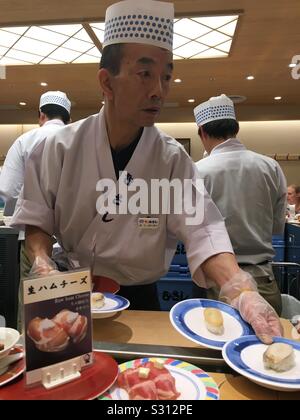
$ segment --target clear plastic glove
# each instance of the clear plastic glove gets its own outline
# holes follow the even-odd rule
[[[30,272],[29,274],[31,277],[35,277],[51,275],[57,274],[59,272],[56,265],[54,261],[47,256],[39,256],[35,258],[35,259]]]
[[[220,300],[224,300],[238,310],[244,320],[252,326],[258,338],[265,344],[271,344],[273,341],[273,337],[281,337],[283,334],[283,330],[278,315],[272,307],[258,292],[257,286],[253,278],[248,273],[241,271],[222,287],[220,294]]]

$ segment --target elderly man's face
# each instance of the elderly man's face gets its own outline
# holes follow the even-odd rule
[[[296,204],[297,195],[295,190],[296,189],[292,187],[288,187],[287,199],[288,203],[288,204],[292,205]]]
[[[161,111],[162,106],[169,91],[173,68],[171,52],[151,45],[131,44],[125,44],[124,47],[120,73],[112,78],[113,102],[114,110],[118,113],[118,117],[125,122],[140,127],[147,127],[152,126],[157,119]]]

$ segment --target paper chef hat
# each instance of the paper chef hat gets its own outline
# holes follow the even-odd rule
[[[67,96],[64,92],[58,91],[49,91],[41,95],[39,108],[41,109],[43,106],[51,104],[60,106],[66,109],[70,115],[71,107],[71,103]]]
[[[163,48],[172,51],[173,43],[173,31],[174,5],[171,3],[149,0],[125,0],[114,4],[109,7],[106,12],[105,25],[105,32],[103,46],[104,48],[109,45],[123,43],[136,43],[149,44]]]
[[[236,120],[235,110],[234,109],[234,105],[231,99],[226,96],[227,95],[222,94],[221,96],[211,98],[207,101],[197,106],[194,110],[195,119],[198,126],[202,126],[207,123],[217,120],[226,119],[232,119]]]

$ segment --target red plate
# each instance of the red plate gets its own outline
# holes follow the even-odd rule
[[[25,377],[15,383],[0,388],[0,400],[91,400],[95,399],[109,389],[114,383],[118,375],[118,364],[109,356],[101,352],[94,352],[94,363],[91,367],[84,369],[81,373],[81,378],[48,391],[41,385],[31,388],[26,388]]]
[[[93,276],[93,284],[94,282],[93,292],[110,293],[117,293],[120,289],[120,285],[115,281],[109,278],[102,276]]]

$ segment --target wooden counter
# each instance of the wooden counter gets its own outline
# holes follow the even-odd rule
[[[199,348],[199,345],[186,339],[174,329],[170,322],[168,312],[132,311],[127,310],[112,318],[94,320],[94,340],[112,343],[146,344],[167,346]],[[285,393],[268,390],[253,383],[247,379],[239,375],[229,375],[217,373],[209,373],[214,378],[220,389],[222,400],[300,400],[300,392],[294,393]],[[286,338],[291,338],[292,325],[287,320],[282,320]]]

